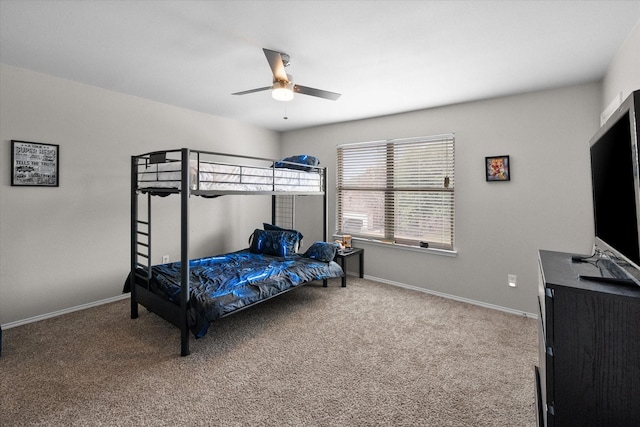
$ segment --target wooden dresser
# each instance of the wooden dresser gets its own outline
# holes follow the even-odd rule
[[[612,284],[580,279],[579,275],[598,275],[598,268],[590,263],[573,261],[571,254],[547,251],[539,251],[539,365],[536,369],[538,420],[540,426],[562,427],[567,426],[640,426],[640,286]]]

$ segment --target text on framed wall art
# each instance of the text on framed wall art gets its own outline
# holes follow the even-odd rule
[[[59,186],[59,145],[13,140],[11,140],[11,151],[12,167],[11,186],[46,186],[55,187]]]

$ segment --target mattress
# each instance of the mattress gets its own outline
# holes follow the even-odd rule
[[[280,257],[252,253],[246,249],[237,252],[192,260],[189,262],[190,270],[190,298],[188,312],[188,320],[189,328],[196,338],[204,336],[208,330],[210,323],[230,313],[274,296],[289,289],[311,281],[340,277],[344,274],[342,269],[335,261],[323,262],[297,255],[286,257]],[[151,290],[166,300],[179,304],[180,299],[181,267],[180,262],[152,266]]]
[[[239,191],[243,192],[256,191],[304,192],[322,192],[322,185],[321,174],[316,171],[308,171],[280,168],[235,165],[189,160],[190,185],[191,190],[210,191]],[[149,165],[146,169],[138,171],[138,185],[139,189],[150,188],[181,188],[181,179],[180,162],[169,162]]]

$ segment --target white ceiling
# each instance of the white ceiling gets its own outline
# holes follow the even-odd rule
[[[0,62],[266,128],[282,131],[420,109],[599,80],[640,17],[640,0],[586,1],[152,1],[36,1],[0,0]],[[286,69],[299,84],[343,94],[337,102],[299,94],[288,104],[273,100],[268,91],[233,97],[230,93],[271,85],[271,74],[262,47],[290,54],[292,64]]]

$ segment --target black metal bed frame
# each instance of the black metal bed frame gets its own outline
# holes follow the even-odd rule
[[[323,197],[323,239],[327,241],[327,214],[326,167],[314,167],[321,175],[321,192],[305,192],[277,191],[274,186],[271,191],[246,191],[201,190],[198,181],[195,189],[191,189],[189,160],[195,155],[199,166],[201,156],[222,156],[230,158],[271,162],[271,167],[275,170],[275,160],[249,156],[235,155],[183,148],[179,150],[169,150],[152,152],[132,157],[131,164],[131,271],[130,278],[131,300],[131,319],[138,318],[138,304],[142,305],[152,312],[179,328],[181,332],[181,356],[189,356],[189,329],[187,319],[190,292],[189,241],[189,199],[192,194],[207,197],[216,197],[228,194],[247,194],[272,195],[272,223],[276,224],[277,208],[277,196],[313,195]],[[149,289],[151,277],[151,197],[155,195],[166,196],[171,194],[180,194],[181,236],[181,281],[180,304],[177,305],[158,296]],[[140,166],[168,162],[167,157],[171,153],[180,156],[180,188],[139,188],[138,175]],[[147,208],[146,221],[139,218],[139,197],[143,193],[147,198]],[[290,289],[227,314],[224,317],[250,307],[286,292]]]

